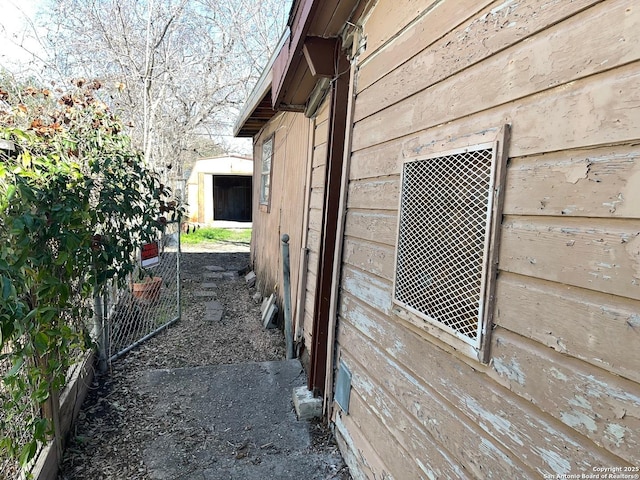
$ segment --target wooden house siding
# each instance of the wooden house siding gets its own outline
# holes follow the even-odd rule
[[[298,275],[300,270],[302,230],[306,189],[305,181],[307,165],[306,161],[310,130],[310,121],[300,113],[280,113],[256,137],[254,143],[254,178],[260,179],[262,143],[274,133],[274,151],[272,161],[271,196],[268,210],[259,205],[259,194],[260,182],[254,181],[254,210],[251,252],[252,263],[257,276],[257,287],[264,293],[276,292],[282,306],[282,279],[281,236],[286,233],[291,237],[289,242],[291,282],[292,318],[296,315],[296,300],[298,293]]]
[[[312,168],[310,190],[310,197],[307,230],[307,252],[308,258],[306,280],[306,292],[304,304],[305,308],[302,324],[305,348],[310,348],[312,339],[317,279],[317,274],[319,267],[319,256],[324,210],[324,195],[327,159],[327,146],[329,126],[329,102],[325,99],[312,122],[314,130],[312,160]]]
[[[640,8],[632,0],[523,0],[414,2],[407,0],[377,0],[361,21],[367,49],[359,55],[340,289],[337,352],[353,374],[349,414],[335,406],[333,417],[339,442],[355,478],[540,478],[546,475],[594,473],[594,467],[640,467],[640,239]],[[481,364],[394,313],[392,294],[401,167],[404,160],[492,141],[505,123],[511,127],[494,317],[489,364]]]

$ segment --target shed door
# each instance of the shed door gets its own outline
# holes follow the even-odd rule
[[[213,179],[213,190],[214,220],[221,220],[245,222],[251,222],[251,207],[252,177],[248,176],[230,176],[216,175]]]

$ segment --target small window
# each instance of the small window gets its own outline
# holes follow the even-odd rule
[[[274,135],[272,135],[266,140],[265,140],[262,146],[261,171],[260,186],[260,204],[269,206],[270,200],[271,174],[273,151],[273,143]]]
[[[462,342],[473,347],[470,351],[479,359],[486,346],[491,308],[489,303],[495,275],[494,244],[497,238],[495,234],[498,202],[496,183],[497,157],[496,144],[491,143],[441,154],[431,157],[407,161],[403,164],[393,302],[411,313],[413,322],[436,327],[438,337],[450,343]]]

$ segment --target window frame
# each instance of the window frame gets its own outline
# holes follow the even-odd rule
[[[392,313],[401,319],[417,327],[468,356],[484,363],[488,363],[490,350],[490,334],[493,327],[493,312],[495,305],[495,288],[497,279],[500,230],[504,200],[506,168],[508,154],[507,149],[510,127],[507,125],[498,130],[498,135],[491,141],[478,142],[461,147],[435,151],[426,155],[403,159],[401,166],[401,180],[398,197],[398,218],[396,234],[396,248],[394,260],[394,273],[391,299],[392,303]],[[491,167],[488,192],[489,198],[485,219],[485,241],[482,253],[482,273],[480,281],[480,297],[477,310],[478,314],[477,337],[474,341],[466,335],[419,311],[396,298],[396,289],[402,215],[405,164],[444,157],[490,148],[492,151]]]
[[[275,139],[275,132],[265,138],[261,145],[260,177],[259,188],[259,196],[258,196],[260,208],[264,211],[269,212],[270,208],[272,187],[272,181],[273,163]],[[271,145],[271,149],[269,157],[265,157],[265,146],[270,143]],[[265,168],[266,158],[269,158],[268,169]]]

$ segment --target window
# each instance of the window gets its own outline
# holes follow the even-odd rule
[[[273,143],[274,135],[272,135],[267,139],[265,140],[262,146],[261,171],[260,186],[260,204],[268,206],[270,202],[271,172],[273,152]]]
[[[499,217],[497,210],[501,203],[496,192],[503,190],[496,188],[497,168],[503,159],[498,159],[496,144],[491,143],[419,159],[407,161],[403,164],[393,302],[411,314],[406,318],[429,331],[447,342],[456,345],[461,342],[468,346],[462,349],[481,359],[485,353],[491,309],[490,302],[495,274],[494,244],[497,240],[495,219]]]

